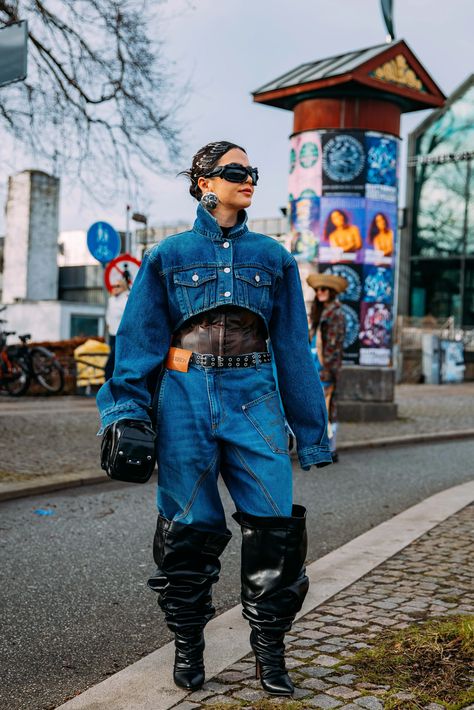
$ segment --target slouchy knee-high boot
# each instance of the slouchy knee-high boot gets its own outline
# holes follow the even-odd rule
[[[240,525],[242,532],[242,566],[241,570],[243,615],[249,622],[251,629],[250,642],[256,657],[257,674],[265,691],[275,695],[290,695],[295,691],[286,669],[284,654],[284,634],[290,630],[296,614],[300,609],[307,592],[309,584],[304,565],[307,548],[307,538],[305,522],[306,509],[301,506],[293,506],[292,517],[258,517],[239,512],[233,516]]]
[[[211,585],[219,579],[220,565],[219,557],[225,548],[231,537],[231,532],[216,533],[199,530],[188,525],[168,520],[159,515],[153,546],[154,558],[158,567],[155,573],[148,581],[148,586],[159,594],[158,602],[165,615],[168,627],[175,635],[175,660],[173,677],[177,686],[189,689],[199,689],[204,681],[204,664],[203,660],[204,642],[203,630],[208,621],[215,615],[215,609],[212,603]]]

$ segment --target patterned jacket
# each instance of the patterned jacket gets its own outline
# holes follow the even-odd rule
[[[323,311],[320,323],[322,346],[322,369],[320,372],[320,377],[321,381],[330,382],[336,384],[342,363],[343,348],[345,333],[345,320],[341,305],[337,300],[333,300]]]

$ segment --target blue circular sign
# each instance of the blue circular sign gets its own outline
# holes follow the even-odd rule
[[[109,262],[119,255],[121,246],[120,237],[117,231],[107,222],[100,221],[93,224],[89,229],[87,233],[87,245],[90,252],[95,259],[104,264]]]

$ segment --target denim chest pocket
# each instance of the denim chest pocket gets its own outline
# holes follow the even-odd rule
[[[288,436],[286,432],[284,417],[281,410],[278,392],[273,391],[258,398],[242,406],[243,412],[253,425],[274,453],[288,454]]]
[[[176,295],[182,311],[188,315],[209,308],[216,298],[217,278],[217,271],[215,267],[195,267],[197,268],[185,269],[173,272],[173,282],[176,289]]]
[[[254,307],[261,311],[268,305],[271,287],[272,287],[272,277],[270,273],[259,267],[241,267],[234,268],[234,273],[236,281],[236,286],[240,297],[245,303],[247,307]]]

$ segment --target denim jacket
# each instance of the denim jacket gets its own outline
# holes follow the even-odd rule
[[[150,421],[153,393],[149,387],[149,377],[164,364],[173,332],[190,317],[218,306],[233,304],[249,309],[262,317],[267,327],[276,368],[280,393],[286,418],[295,435],[300,465],[307,471],[312,464],[332,462],[327,435],[327,413],[319,377],[309,348],[307,320],[297,264],[287,250],[273,238],[248,231],[246,213],[242,211],[240,219],[225,238],[214,217],[199,204],[193,230],[169,237],[146,252],[132,289],[117,335],[114,377],[103,385],[97,397],[103,428],[122,417]]]

